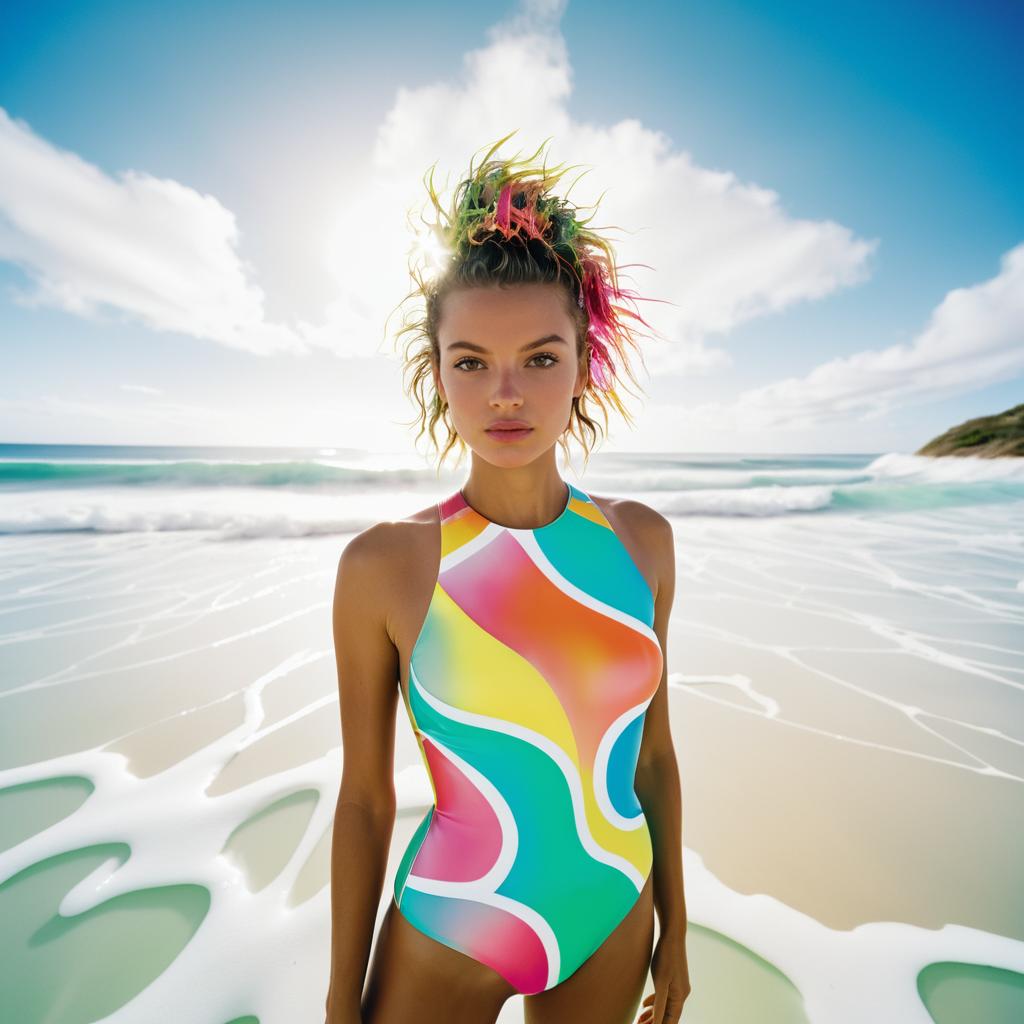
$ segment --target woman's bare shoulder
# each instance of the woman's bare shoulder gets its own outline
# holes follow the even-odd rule
[[[666,533],[670,535],[672,530],[671,523],[664,515],[645,503],[635,499],[620,497],[605,497],[588,493],[615,528],[622,525],[629,529],[631,533],[641,536],[649,536],[653,542],[663,539]]]
[[[344,567],[361,574],[400,572],[416,558],[420,548],[427,548],[438,524],[438,512],[435,504],[416,511],[401,519],[379,521],[367,527],[352,537],[342,550],[339,562],[339,573]]]
[[[604,497],[587,492],[608,520],[615,532],[647,579],[653,593],[659,593],[667,582],[674,579],[675,554],[673,529],[670,521],[660,512],[640,500],[622,497]]]

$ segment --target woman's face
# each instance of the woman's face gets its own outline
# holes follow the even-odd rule
[[[574,396],[580,395],[587,380],[586,369],[577,355],[574,323],[566,309],[567,296],[562,287],[546,283],[507,286],[467,287],[450,292],[443,300],[439,329],[440,364],[435,369],[435,383],[442,398],[447,401],[453,426],[467,445],[490,462],[500,465],[521,465],[531,461],[555,444],[568,425]],[[528,428],[522,433],[500,433],[497,428],[503,420],[521,421]]]

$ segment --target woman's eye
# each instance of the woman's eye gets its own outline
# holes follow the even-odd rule
[[[548,353],[539,353],[530,359],[531,364],[536,359],[545,359],[550,361],[543,366],[549,366],[559,362],[558,358],[552,354]],[[465,367],[467,363],[480,363],[481,361],[474,357],[464,357],[454,364],[454,368],[461,369]]]

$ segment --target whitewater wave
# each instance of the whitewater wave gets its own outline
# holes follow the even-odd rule
[[[968,483],[978,481],[1002,481],[1024,483],[1024,458],[987,458],[976,456],[948,457],[938,458],[898,453],[890,453],[878,457],[865,468],[865,472],[877,480],[896,480],[920,483]]]
[[[234,459],[0,459],[0,534],[84,532],[109,533],[207,531],[219,538],[306,537],[356,533],[381,520],[404,518],[459,486],[454,477],[440,480],[433,471],[366,456],[346,462],[320,458],[238,460]],[[596,494],[634,496],[669,517],[767,517],[806,514],[908,511],[1024,500],[1024,459],[934,458],[892,452],[879,456],[609,456],[608,465],[592,470],[580,485]]]

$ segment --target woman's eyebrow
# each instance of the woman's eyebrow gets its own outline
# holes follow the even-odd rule
[[[558,343],[568,344],[564,338],[557,334],[550,334],[522,346],[520,351],[528,351],[532,349],[546,345]],[[484,347],[468,341],[458,340],[448,345],[448,351],[460,349],[486,354],[489,351]]]

